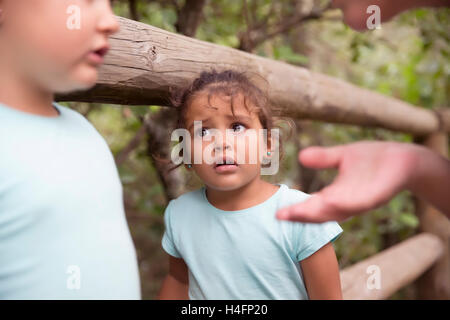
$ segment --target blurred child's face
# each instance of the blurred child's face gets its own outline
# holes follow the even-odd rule
[[[239,188],[260,177],[261,164],[259,154],[266,151],[266,141],[259,135],[250,133],[259,131],[263,128],[256,112],[249,112],[245,106],[242,94],[235,96],[233,100],[234,116],[231,107],[231,98],[223,95],[213,95],[208,102],[208,94],[199,92],[192,100],[187,109],[185,120],[185,124],[191,135],[191,151],[190,156],[193,169],[199,177],[208,187],[218,190],[231,190]],[[201,126],[195,126],[193,121],[202,121]],[[214,161],[209,163],[204,157],[209,157]],[[215,138],[219,134],[223,137],[222,141]],[[202,147],[195,149],[195,142]],[[201,163],[196,163],[196,159],[201,159]],[[264,150],[260,150],[262,145]]]
[[[12,66],[23,76],[25,81],[31,81],[43,89],[53,92],[65,92],[89,88],[97,82],[98,69],[108,48],[108,37],[118,31],[118,23],[112,13],[109,0],[0,0],[0,7],[3,11],[3,21],[0,27],[1,56],[7,58]]]

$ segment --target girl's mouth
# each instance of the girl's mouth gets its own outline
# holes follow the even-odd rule
[[[238,164],[233,160],[235,159],[228,158],[224,158],[223,161],[217,162],[216,163],[214,166],[214,170],[218,173],[230,173],[235,172],[238,168]]]
[[[234,172],[238,169],[238,165],[236,164],[219,164],[214,167],[216,168],[214,168],[217,173],[230,173]]]

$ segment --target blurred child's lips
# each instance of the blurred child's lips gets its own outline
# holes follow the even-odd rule
[[[98,48],[98,49],[93,52],[95,52],[102,56],[104,56],[108,53],[109,49],[109,46],[108,45],[104,45]]]
[[[96,52],[90,52],[87,57],[88,61],[95,65],[99,65],[103,64],[104,60],[103,56],[99,54]]]
[[[96,65],[100,65],[103,64],[104,60],[104,56],[106,55],[109,50],[109,46],[107,45],[103,45],[96,50],[90,51],[87,57],[87,58],[90,62]]]

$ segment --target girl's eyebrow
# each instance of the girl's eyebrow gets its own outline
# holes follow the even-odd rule
[[[234,120],[246,121],[251,122],[252,118],[248,116],[240,115],[235,116],[231,115],[228,115],[227,118]]]
[[[226,115],[227,118],[231,120],[234,120],[246,122],[251,122],[252,120],[252,118],[248,116],[240,115],[232,116],[234,115]],[[203,123],[207,123],[211,118],[205,118],[207,119],[199,120],[193,120],[196,121],[201,121],[203,125]],[[192,130],[191,129],[194,125],[194,121],[188,128],[188,130]]]
[[[194,120],[190,126],[189,126],[188,130],[192,130],[191,129],[194,125],[194,121],[201,121],[202,123],[202,124],[209,121],[211,119],[209,118],[205,118],[207,119],[199,120]]]

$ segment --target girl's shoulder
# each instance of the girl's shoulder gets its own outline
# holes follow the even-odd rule
[[[204,201],[203,198],[203,187],[189,192],[187,192],[170,201],[167,208],[171,211],[185,211],[189,208],[196,206],[200,203]]]
[[[284,184],[281,184],[280,187],[282,188],[281,193],[279,200],[280,202],[280,206],[287,206],[296,203],[306,201],[311,195],[302,191],[292,188],[291,188]]]

